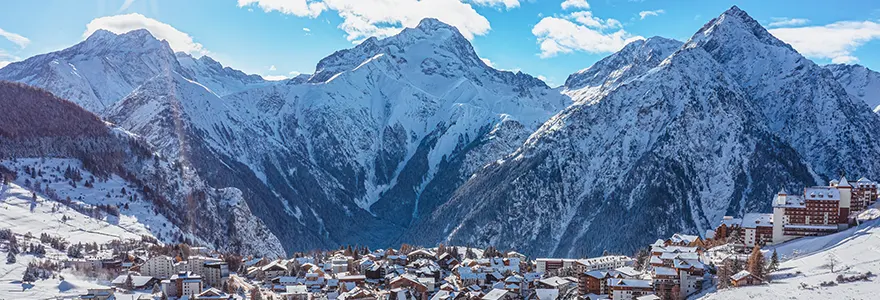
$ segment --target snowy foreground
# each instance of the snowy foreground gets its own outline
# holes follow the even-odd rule
[[[869,281],[860,281],[829,286],[819,286],[823,282],[834,282],[838,275],[850,276],[864,273],[869,271],[875,274],[880,274],[880,219],[876,219],[839,233],[822,237],[804,238],[769,248],[770,252],[775,248],[781,259],[780,271],[773,273],[772,283],[763,285],[728,289],[708,294],[698,299],[880,299],[880,284],[876,275]],[[833,273],[825,266],[830,255],[840,261]],[[877,208],[865,212],[869,214],[878,214]]]

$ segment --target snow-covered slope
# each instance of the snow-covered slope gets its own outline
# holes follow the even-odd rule
[[[876,112],[880,112],[880,73],[869,69],[861,65],[831,64],[823,67],[832,72],[834,78],[840,82],[849,94],[863,101]]]
[[[166,41],[156,39],[147,30],[141,29],[118,35],[105,30],[98,30],[84,41],[64,50],[35,56],[20,62],[12,63],[0,70],[0,79],[20,82],[48,90],[61,98],[69,100],[98,115],[149,79],[160,74],[179,73],[188,78],[200,81],[220,96],[257,86],[272,84],[255,75],[247,75],[239,71],[224,67],[206,55],[198,59],[185,54],[175,55]]]
[[[661,37],[651,37],[651,38],[632,42],[619,51],[597,62],[593,66],[570,75],[563,86],[564,93],[581,102],[589,102],[598,100],[603,95],[632,79],[636,78],[658,65],[666,58],[682,46],[682,42]]]
[[[0,122],[0,170],[17,178],[14,182],[60,204],[70,197],[72,204],[62,204],[89,210],[99,205],[104,206],[101,219],[138,234],[153,235],[166,242],[179,242],[185,239],[224,250],[232,250],[263,255],[284,254],[280,241],[250,211],[240,191],[234,188],[215,188],[207,184],[193,171],[154,153],[152,147],[139,137],[117,127],[109,126],[95,116],[72,103],[55,97],[46,91],[16,83],[0,82],[0,106],[7,108]],[[107,216],[113,209],[107,210],[107,206],[119,207],[119,216]],[[79,176],[63,176],[71,167]],[[122,193],[122,187],[128,188],[126,193]]]
[[[823,237],[809,237],[796,240],[767,249],[771,252],[775,248],[782,262],[778,271],[771,275],[772,280],[770,284],[726,289],[703,295],[698,299],[875,299],[880,289],[877,280],[876,274],[880,273],[880,262],[877,258],[880,247],[880,220],[872,220],[852,229]],[[836,278],[840,275],[848,277],[864,274],[870,272],[875,275],[866,281],[862,280],[845,283],[839,283],[832,286],[820,286],[824,282],[836,282]],[[826,266],[830,255],[839,261],[833,272]]]
[[[119,217],[109,216],[105,219],[99,219],[79,212],[59,202],[49,200],[39,194],[32,210],[33,201],[31,189],[22,187],[16,183],[12,183],[8,186],[0,185],[0,226],[12,230],[17,234],[23,235],[29,232],[35,236],[44,233],[60,237],[71,243],[95,243],[102,244],[114,240],[140,240],[142,236],[156,237],[146,225],[143,218],[139,220],[136,216],[124,214]],[[175,227],[160,215],[152,224],[167,224],[155,228],[158,235],[162,232],[173,232]],[[83,200],[98,200],[105,197],[101,195],[100,197],[84,197]],[[114,179],[108,183],[98,182],[105,187],[116,183]],[[147,210],[148,215],[152,215],[152,210]],[[142,206],[149,206],[149,204],[141,202]],[[58,194],[68,194],[62,191]],[[105,193],[110,190],[104,188]],[[76,199],[81,204],[85,203]],[[140,207],[133,210],[141,210]]]
[[[740,215],[746,211],[769,210],[769,197],[781,186],[800,187],[823,181],[841,169],[871,177],[880,176],[880,164],[863,158],[878,156],[877,116],[861,103],[854,102],[829,74],[774,37],[736,6],[708,23],[677,51],[668,50],[675,42],[647,41],[627,46],[620,52],[569,78],[566,90],[576,103],[548,121],[526,141],[520,150],[479,172],[455,192],[455,196],[410,233],[410,238],[425,244],[438,242],[509,247],[535,255],[567,256],[599,254],[604,250],[629,251],[675,232],[702,233],[725,215]]]
[[[291,248],[304,249],[350,243],[386,246],[417,218],[429,213],[478,168],[516,149],[537,126],[570,103],[569,99],[530,75],[495,70],[485,65],[456,28],[428,18],[418,25],[386,40],[369,39],[352,49],[342,50],[322,60],[307,82],[299,78],[221,96],[201,81],[177,73],[153,77],[106,111],[108,119],[141,135],[172,157],[181,157],[214,185],[234,186],[246,192],[249,204]]]

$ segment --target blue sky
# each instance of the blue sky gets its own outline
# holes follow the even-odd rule
[[[818,1],[814,0],[787,1],[753,0],[731,1],[680,0],[676,1],[648,0],[276,0],[190,0],[186,1],[142,0],[53,1],[35,0],[30,1],[5,1],[0,12],[0,65],[39,54],[66,48],[84,39],[87,34],[99,28],[120,32],[142,27],[169,41],[174,49],[200,55],[206,54],[229,66],[268,77],[291,76],[298,73],[311,73],[319,60],[337,50],[348,48],[368,36],[394,34],[404,27],[414,26],[422,17],[434,17],[458,27],[471,40],[478,54],[498,69],[519,70],[545,79],[552,85],[561,85],[569,74],[587,67],[634,39],[659,35],[684,41],[705,23],[734,4],[745,10],[779,37],[819,64],[834,62],[859,63],[880,71],[880,2],[867,0]]]

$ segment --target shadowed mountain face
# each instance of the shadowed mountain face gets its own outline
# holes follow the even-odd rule
[[[320,61],[314,74],[274,83],[223,66],[208,57],[195,58],[177,52],[142,30],[116,35],[102,30],[69,49],[38,56],[0,69],[0,78],[40,86],[138,135],[163,155],[203,179],[206,186],[233,188],[288,252],[355,244],[386,248],[403,242],[430,245],[438,242],[510,248],[532,255],[577,256],[598,254],[605,250],[627,251],[674,232],[704,233],[726,215],[769,209],[769,199],[780,186],[795,188],[819,182],[843,170],[868,176],[879,174],[880,163],[867,159],[878,154],[878,117],[863,103],[874,87],[856,68],[819,67],[773,36],[735,6],[705,25],[686,43],[659,37],[634,42],[586,69],[571,75],[563,87],[553,89],[531,75],[496,70],[484,64],[457,29],[430,18],[387,39],[368,39],[354,48],[338,51]]]

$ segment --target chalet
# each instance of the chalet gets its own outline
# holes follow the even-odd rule
[[[285,300],[308,300],[309,296],[308,287],[304,285],[293,285],[286,287],[284,292],[280,293],[280,296]]]
[[[138,290],[152,289],[154,285],[160,283],[160,280],[151,276],[124,275],[118,275],[111,283],[113,286],[118,288],[127,289],[126,282],[129,276],[131,276],[132,280],[132,285],[133,289]]]
[[[538,281],[537,286],[538,289],[554,289],[562,291],[572,288],[576,286],[575,282],[559,276],[553,276],[555,277],[546,278]]]
[[[699,236],[695,235],[688,235],[675,233],[671,238],[664,241],[664,246],[675,246],[698,247],[703,247],[705,246],[702,240]]]
[[[641,296],[652,294],[654,293],[652,282],[647,280],[627,279],[612,279],[609,284],[609,287],[611,291],[611,299],[616,300],[631,300]]]
[[[227,294],[215,288],[209,288],[194,296],[192,299],[197,300],[232,300],[236,298],[232,295]]]
[[[340,300],[375,300],[380,298],[378,294],[371,290],[366,289],[358,287],[356,288],[342,293],[335,299]],[[294,298],[292,299],[285,299],[288,300],[300,300],[300,299],[304,300],[309,298]]]
[[[481,298],[483,300],[510,300],[517,299],[519,296],[507,290],[503,289],[493,289],[488,293]]]
[[[265,280],[288,275],[288,270],[286,266],[282,264],[277,261],[273,261],[273,262],[266,265],[260,268],[260,272],[258,278]]]
[[[442,254],[437,258],[437,262],[440,267],[445,270],[451,270],[453,266],[454,266],[460,263],[458,259],[450,253],[447,252]]]
[[[419,299],[427,299],[428,289],[425,285],[420,282],[417,277],[407,274],[399,276],[393,280],[389,284],[392,289],[403,289],[412,290],[414,294],[419,296]]]
[[[749,272],[744,270],[730,277],[732,286],[738,287],[751,285],[760,284],[761,280]]]
[[[436,259],[436,255],[433,251],[426,249],[419,249],[411,252],[406,255],[406,257],[407,261],[411,263],[412,262],[421,259],[428,259],[432,260]]]
[[[114,289],[110,288],[97,288],[95,289],[87,289],[87,294],[79,296],[79,299],[88,300],[102,300],[115,299],[115,294]]]
[[[714,231],[713,239],[723,241],[730,237],[734,231],[741,231],[742,219],[731,217],[733,216],[724,216],[721,222],[718,226]]]

